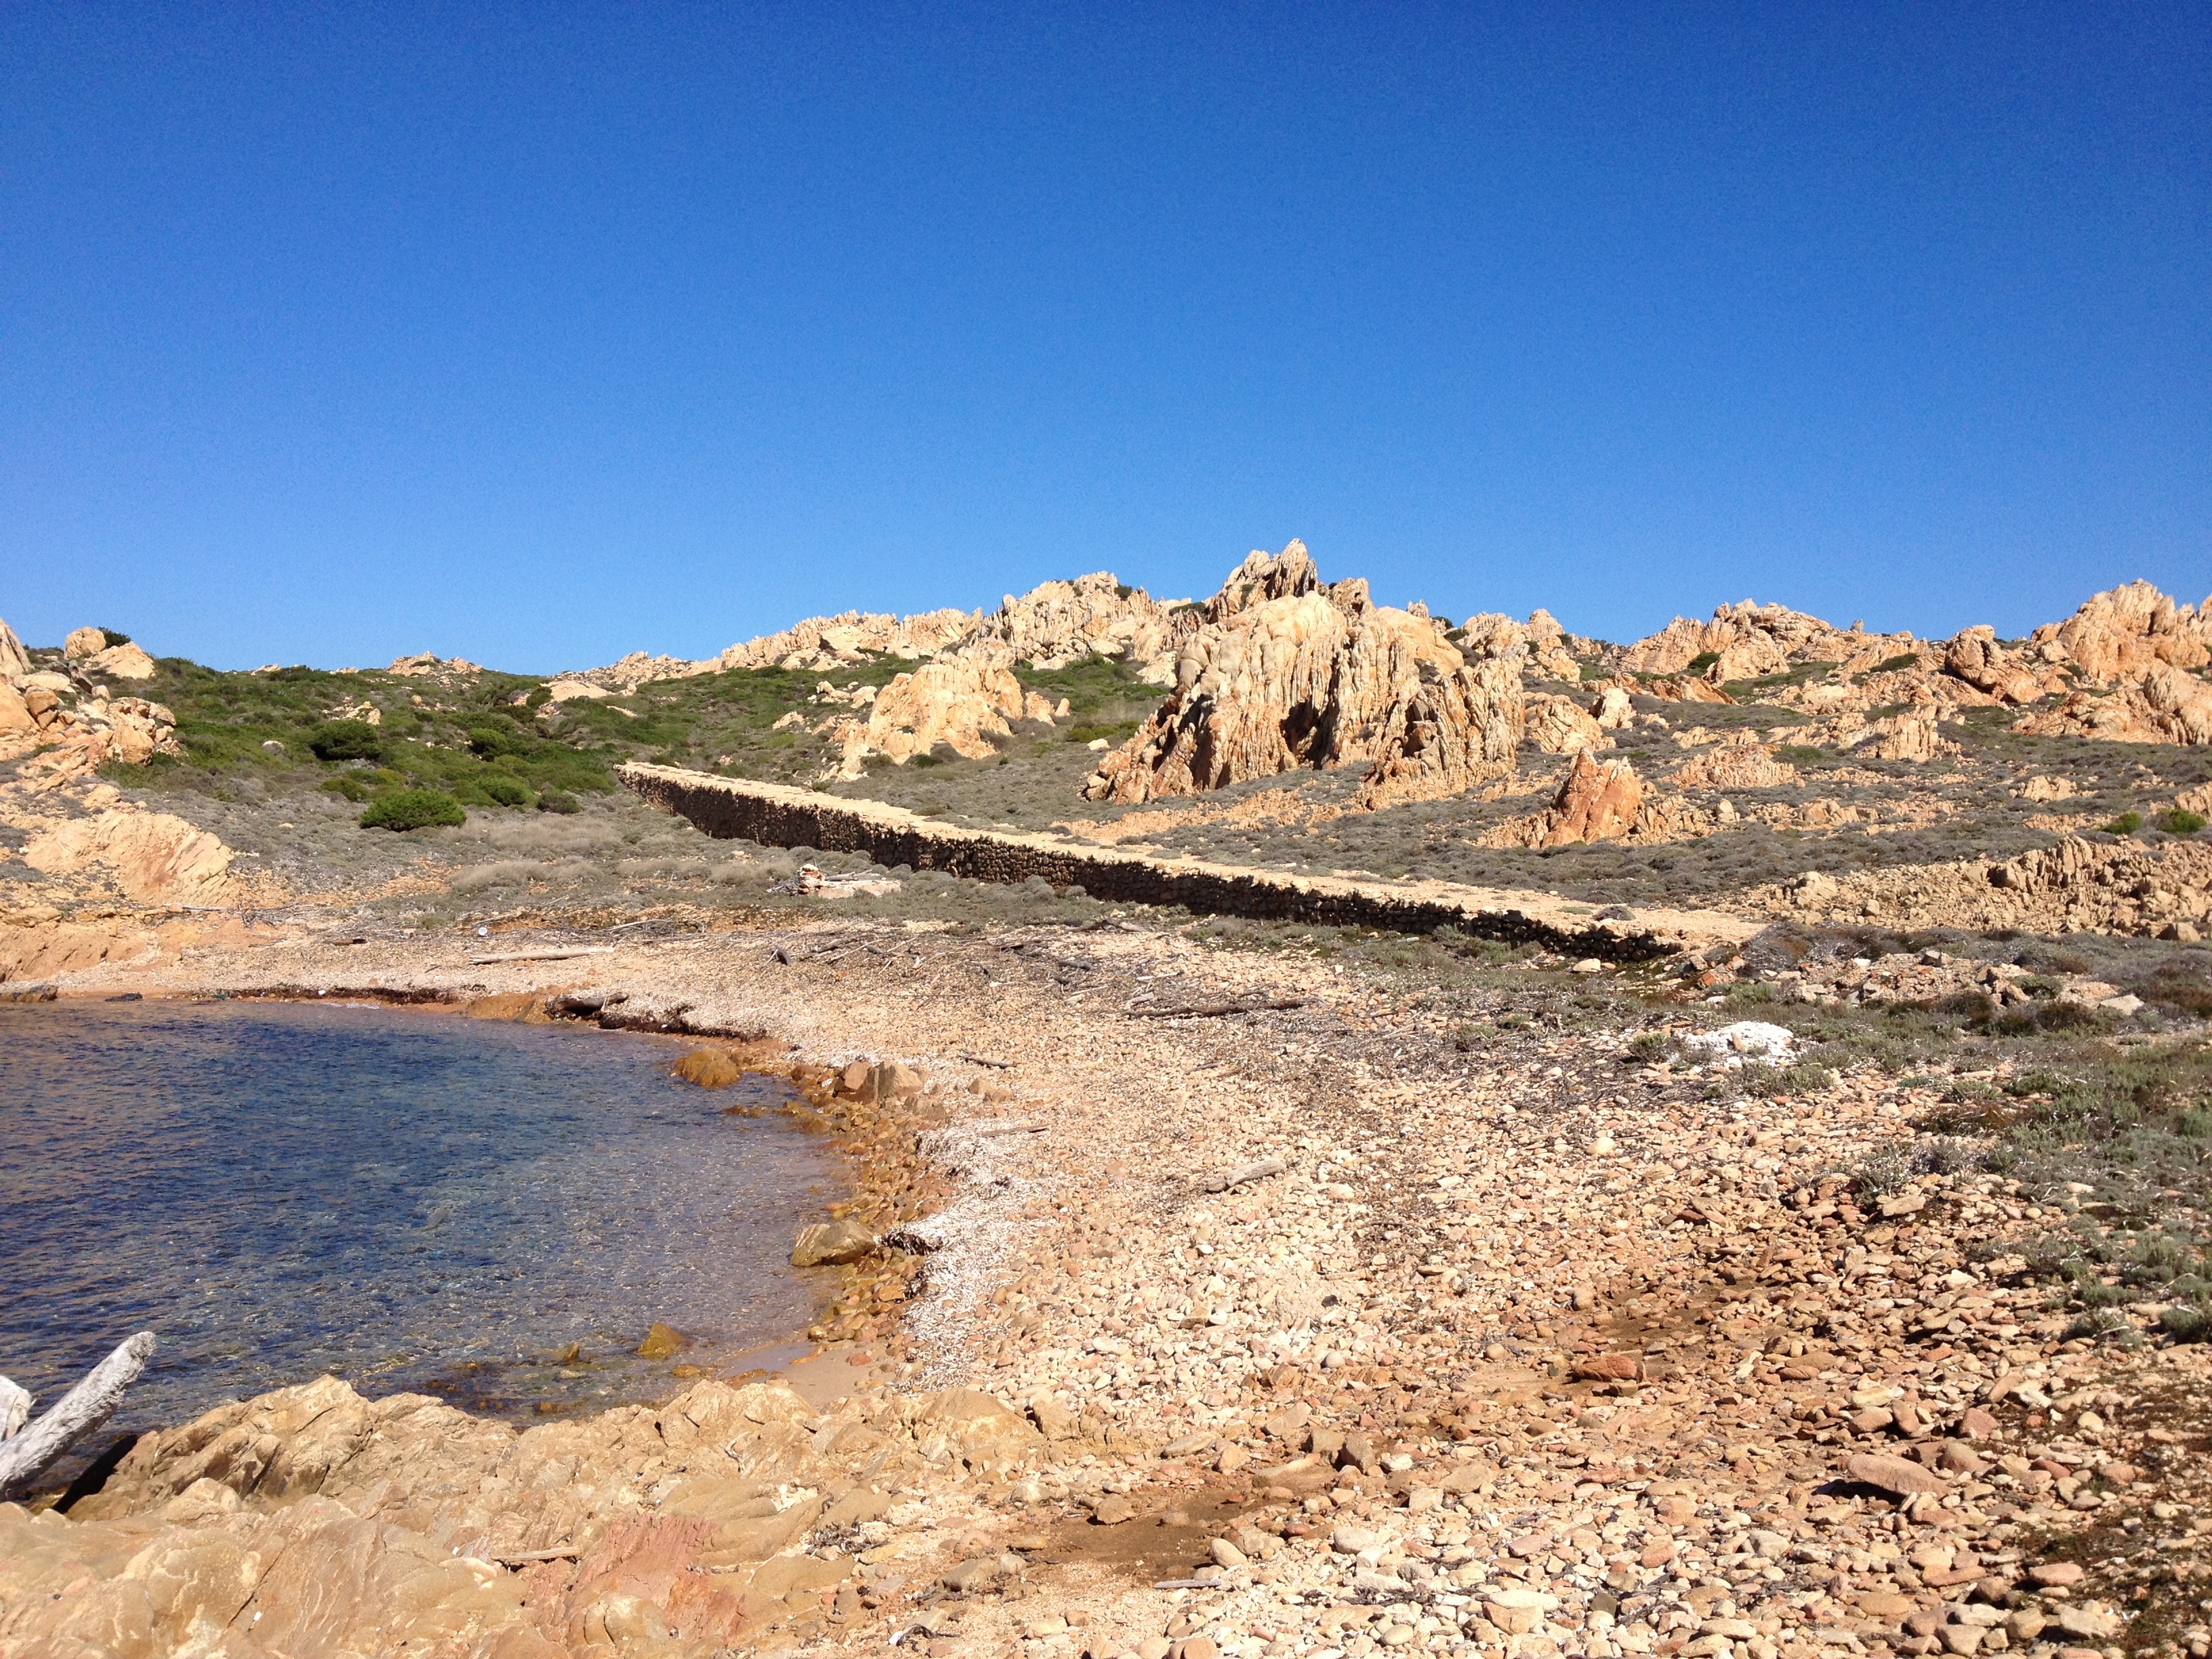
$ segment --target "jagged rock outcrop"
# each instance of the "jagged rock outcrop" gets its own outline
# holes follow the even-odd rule
[[[840,752],[832,776],[861,776],[869,757],[882,756],[900,764],[942,744],[966,758],[984,759],[997,752],[998,742],[1012,736],[1012,722],[1024,720],[1048,723],[1066,714],[1065,702],[1056,707],[1038,694],[1025,692],[1007,659],[974,653],[929,664],[896,677],[867,702],[867,716],[841,720],[830,732]]]
[[[1176,648],[1200,624],[1195,612],[1155,601],[1141,588],[1123,587],[1111,573],[1099,571],[1069,581],[1048,581],[1021,596],[1006,595],[1000,610],[980,622],[960,640],[962,647],[994,644],[1032,668],[1052,669],[1097,654],[1144,665],[1144,678],[1164,685],[1170,682]]]
[[[61,1517],[0,1505],[0,1594],[10,1650],[28,1653],[471,1654],[528,1659],[573,1651],[696,1652],[759,1644],[822,1603],[855,1568],[850,1550],[807,1553],[816,1530],[833,1535],[884,1516],[893,1492],[947,1456],[984,1477],[1042,1462],[1043,1436],[1002,1401],[973,1390],[848,1400],[819,1412],[781,1381],[743,1386],[703,1381],[661,1407],[627,1407],[520,1432],[414,1395],[369,1400],[327,1378],[214,1410],[194,1423],[143,1437],[98,1492]]]
[[[1200,623],[1178,651],[1174,690],[1146,726],[1104,759],[1084,790],[1088,799],[1133,802],[1201,792],[1295,769],[1364,764],[1376,768],[1369,793],[1458,786],[1510,771],[1522,725],[1518,645],[1494,660],[1512,664],[1511,674],[1480,671],[1426,615],[1373,605],[1362,580],[1324,585],[1304,544],[1294,540],[1278,556],[1252,553],[1202,609]]]
[[[1377,752],[1352,802],[1355,810],[1366,811],[1460,793],[1510,770],[1520,736],[1521,676],[1517,658],[1507,657],[1465,665],[1453,672],[1424,662],[1382,719]]]
[[[1944,672],[2005,702],[2018,705],[2038,701],[2046,690],[2037,676],[1996,642],[1993,628],[1985,624],[1968,628],[1954,637],[1945,648]]]
[[[1620,669],[1629,673],[1669,677],[1696,672],[1715,683],[1753,679],[1785,672],[1796,663],[1819,660],[1836,662],[1852,671],[1917,647],[1911,635],[1870,635],[1857,628],[1841,631],[1822,619],[1777,605],[1747,600],[1717,607],[1708,623],[1678,617],[1662,630],[1621,650],[1617,659]]]
[[[432,653],[425,652],[395,659],[385,672],[403,678],[457,678],[482,674],[484,671],[482,666],[462,658],[442,659]]]
[[[1642,782],[1626,760],[1599,763],[1586,752],[1577,755],[1555,798],[1550,827],[1537,845],[1546,847],[1618,838],[1629,833],[1644,801]]]
[[[1527,700],[1526,739],[1539,750],[1553,755],[1613,748],[1614,744],[1597,719],[1570,699],[1553,696],[1536,696]]]
[[[1808,738],[1817,745],[1846,752],[1857,759],[1924,762],[1960,755],[1960,745],[1939,736],[1936,709],[1924,706],[1869,720],[1847,716],[1813,729]]]
[[[1793,786],[1802,781],[1796,767],[1778,758],[1771,746],[1753,743],[1724,744],[1705,750],[1685,763],[1674,775],[1673,781],[1677,788],[1763,788]]]
[[[887,613],[845,612],[833,617],[806,619],[782,631],[727,647],[717,658],[689,666],[691,672],[710,672],[727,669],[782,668],[789,671],[818,672],[879,656],[913,660],[928,659],[971,637],[978,622],[978,614],[949,607],[904,617]]]
[[[2137,684],[2121,684],[2107,693],[2076,691],[2054,708],[2036,712],[2020,721],[2014,729],[2030,735],[2076,737],[2120,743],[2200,745],[2212,742],[2212,685],[2181,668],[2161,662],[2152,665]]]
[[[646,683],[737,670],[777,669],[819,673],[884,657],[925,662],[971,653],[1045,669],[1061,666],[1094,653],[1141,663],[1144,678],[1167,684],[1176,646],[1199,623],[1188,608],[1155,600],[1141,588],[1125,587],[1108,571],[1066,580],[1049,580],[1020,596],[1008,595],[994,613],[946,608],[906,617],[856,611],[805,619],[783,630],[731,646],[712,659],[692,660],[635,652],[607,666],[565,673],[561,678],[628,692]]]
[[[0,619],[0,681],[13,682],[28,675],[31,671],[28,655],[19,637],[3,619]]]
[[[1503,823],[1483,837],[1483,845],[1541,849],[1589,842],[1620,839],[1630,835],[1646,810],[1644,785],[1626,759],[1600,763],[1586,750],[1577,753],[1547,811]]]
[[[2070,837],[2002,861],[1985,860],[1861,871],[1833,876],[1814,872],[1747,896],[1753,908],[1821,919],[1878,918],[1892,925],[1991,929],[2011,927],[2031,932],[2090,931],[2196,940],[2212,925],[2212,845],[2194,838],[2151,848],[2133,842],[2106,845]]]
[[[1598,642],[1568,633],[1547,611],[1540,608],[1523,623],[1501,613],[1484,612],[1468,618],[1457,631],[1455,641],[1468,656],[1490,659],[1519,650],[1524,670],[1529,678],[1575,683],[1582,678],[1580,658],[1597,653]],[[1425,608],[1413,607],[1425,616]]]
[[[2069,660],[2091,678],[2104,682],[2142,679],[2160,664],[2190,670],[2212,662],[2212,599],[2203,608],[2179,604],[2148,582],[2138,580],[2094,595],[2065,621],[2037,628],[2029,641],[2045,659]]]

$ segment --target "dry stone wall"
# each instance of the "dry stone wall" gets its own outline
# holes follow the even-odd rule
[[[1607,922],[1542,915],[1543,896],[1526,895],[1526,902],[1486,903],[1479,890],[1436,883],[1410,884],[1402,890],[1340,878],[1294,877],[1192,860],[1159,860],[1108,848],[1088,848],[1042,837],[991,833],[940,824],[882,804],[641,763],[619,768],[621,783],[649,802],[679,815],[709,836],[780,846],[865,853],[875,861],[1011,885],[1039,877],[1058,888],[1074,885],[1102,901],[1182,907],[1197,913],[1336,926],[1366,926],[1417,934],[1449,927],[1475,937],[1538,945],[1585,957],[1630,963],[1669,954],[1686,943],[1679,928],[1662,923]],[[1704,919],[1725,932],[1732,918]]]

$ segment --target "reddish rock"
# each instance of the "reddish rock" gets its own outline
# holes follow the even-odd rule
[[[1616,1353],[1593,1357],[1577,1360],[1574,1368],[1575,1377],[1583,1380],[1612,1381],[1638,1380],[1644,1374],[1642,1362],[1637,1356]]]

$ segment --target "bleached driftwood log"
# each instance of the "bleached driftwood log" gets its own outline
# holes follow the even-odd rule
[[[33,1425],[0,1443],[0,1501],[15,1498],[27,1490],[39,1475],[76,1442],[106,1421],[118,1407],[129,1384],[140,1375],[157,1344],[153,1332],[139,1332],[123,1342]]]
[[[20,1431],[27,1421],[33,1400],[31,1395],[10,1379],[0,1376],[0,1442],[4,1442]]]

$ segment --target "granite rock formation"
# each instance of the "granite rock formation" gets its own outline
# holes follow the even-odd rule
[[[1203,609],[1201,623],[1181,646],[1172,691],[1149,722],[1103,761],[1084,790],[1088,799],[1132,802],[1193,793],[1304,768],[1370,767],[1364,793],[1372,800],[1405,798],[1401,791],[1454,788],[1510,771],[1523,724],[1517,641],[1504,644],[1503,654],[1472,663],[1428,616],[1374,605],[1362,580],[1325,585],[1303,544],[1293,540],[1276,556],[1255,551]]]

